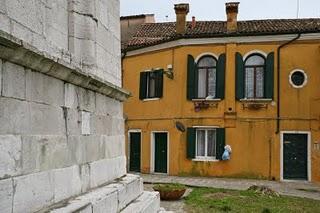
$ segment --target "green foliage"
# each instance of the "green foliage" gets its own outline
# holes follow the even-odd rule
[[[260,212],[264,213],[279,212],[320,212],[320,208],[319,201],[305,198],[301,198],[286,196],[271,196],[250,190],[242,191],[222,189],[208,188],[193,188],[193,191],[185,198],[186,208],[187,212],[241,212]]]

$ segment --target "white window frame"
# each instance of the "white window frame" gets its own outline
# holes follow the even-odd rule
[[[195,147],[195,160],[209,160],[214,161],[218,159],[216,159],[217,137],[217,133],[216,128],[200,127],[198,128],[196,128],[196,142]],[[197,155],[198,139],[198,135],[197,131],[199,130],[205,130],[205,156],[199,156]],[[207,156],[208,142],[208,137],[207,137],[209,129],[210,130],[214,130],[215,132],[215,145],[214,143],[215,149],[215,156]]]

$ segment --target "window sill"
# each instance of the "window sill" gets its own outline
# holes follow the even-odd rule
[[[217,102],[221,101],[221,99],[192,99],[193,102]]]
[[[213,158],[194,158],[196,159],[192,159],[192,161],[199,162],[219,162],[220,160]]]
[[[147,98],[145,99],[141,100],[145,102],[149,101],[153,101],[160,100],[160,98]]]
[[[268,104],[272,102],[274,100],[270,99],[241,99],[240,102],[242,102],[243,108],[247,108],[251,110],[258,110],[263,108],[267,109],[268,108]]]
[[[240,99],[241,102],[262,102],[263,103],[268,102],[272,102],[272,99],[263,98],[257,99],[248,99],[244,98],[246,99]]]

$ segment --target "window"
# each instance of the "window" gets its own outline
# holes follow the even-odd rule
[[[198,78],[198,90],[197,98],[207,98],[207,97],[211,98],[215,98],[216,96],[216,90],[217,70],[217,62],[215,58],[211,56],[204,56],[199,59],[199,60],[197,64]]]
[[[196,158],[203,158],[214,159],[216,155],[216,130],[214,129],[197,129],[196,132]]]
[[[199,127],[195,128],[190,126],[187,130],[187,158],[193,160],[191,159],[202,160],[213,160],[217,159],[220,160],[222,159],[222,155],[224,151],[225,141],[225,128],[217,128]]]
[[[295,69],[297,70],[293,70],[290,74],[289,77],[289,81],[291,85],[295,88],[301,88],[305,86],[307,82],[307,77],[306,73],[302,70],[301,70]]]
[[[218,60],[210,55],[205,55],[200,58],[196,64],[193,55],[188,55],[187,60],[187,100],[191,101],[195,99],[218,99],[223,100],[225,93],[225,77],[226,57],[225,53],[219,55]]]
[[[157,98],[161,98],[163,93],[163,70],[158,70],[154,71],[146,72],[141,72],[140,75],[140,92],[139,97],[141,100],[146,99]]]
[[[255,54],[250,56],[245,60],[245,98],[251,99],[255,99],[264,98],[264,86],[265,66],[265,59],[262,55]]]
[[[243,56],[238,51],[236,54],[236,99],[240,101],[244,99],[265,99],[272,100],[274,95],[274,52],[271,52],[265,57],[259,53],[255,53],[251,54],[243,61]]]

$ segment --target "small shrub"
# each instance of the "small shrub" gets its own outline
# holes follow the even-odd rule
[[[231,208],[228,206],[223,206],[221,209],[221,211],[226,212],[231,211]]]
[[[268,208],[264,208],[262,211],[262,213],[271,213],[271,210]]]

